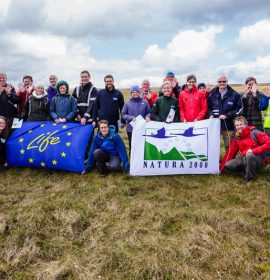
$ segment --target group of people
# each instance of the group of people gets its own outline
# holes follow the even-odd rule
[[[43,84],[39,83],[34,86],[32,77],[28,75],[24,77],[17,90],[11,85],[7,83],[7,77],[5,73],[0,73],[0,135],[1,139],[0,154],[0,169],[5,165],[4,144],[9,134],[10,126],[13,118],[18,117],[22,118],[26,121],[42,121],[50,119],[57,123],[75,121],[80,122],[82,126],[88,123],[98,127],[98,132],[93,138],[88,157],[88,161],[84,173],[91,171],[96,163],[102,176],[106,176],[109,170],[119,170],[122,161],[124,171],[129,171],[128,156],[122,139],[118,133],[119,127],[126,126],[130,151],[132,140],[132,130],[138,116],[142,117],[147,121],[156,121],[169,123],[174,122],[194,122],[209,118],[219,118],[221,122],[221,134],[223,138],[226,153],[219,170],[248,170],[245,176],[247,181],[254,179],[256,170],[263,168],[267,163],[268,158],[267,153],[270,148],[270,110],[269,101],[270,95],[267,88],[260,92],[257,87],[257,80],[253,77],[247,77],[241,95],[229,86],[227,76],[218,77],[216,86],[212,88],[209,84],[198,83],[195,75],[188,75],[185,83],[181,88],[173,72],[169,71],[165,77],[159,93],[152,91],[149,80],[143,80],[140,88],[137,84],[130,87],[130,99],[125,103],[122,92],[115,88],[113,75],[104,76],[105,88],[98,90],[90,80],[90,74],[86,69],[80,73],[80,85],[74,88],[73,93],[69,94],[69,85],[65,80],[58,81],[57,75],[49,75],[49,81],[50,85],[46,90]],[[240,151],[242,160],[236,160],[235,156]],[[266,110],[263,124],[262,110]],[[244,141],[246,136],[249,141]]]

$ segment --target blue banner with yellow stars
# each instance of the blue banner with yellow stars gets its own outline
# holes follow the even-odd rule
[[[7,159],[9,166],[29,166],[33,167],[66,170],[77,172],[82,172],[84,169],[84,157],[88,142],[93,129],[92,125],[87,125],[83,126],[79,123],[61,123],[57,124],[50,121],[46,121],[44,122],[24,122],[21,128],[15,130],[6,143]]]

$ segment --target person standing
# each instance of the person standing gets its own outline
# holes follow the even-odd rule
[[[245,82],[245,86],[244,86],[242,95],[243,109],[243,114],[242,114],[246,119],[249,125],[253,125],[254,126],[258,129],[262,131],[263,131],[263,123],[261,109],[260,111],[259,106],[263,94],[257,90],[257,82],[255,78],[253,77],[248,77]]]
[[[146,79],[142,81],[141,90],[141,97],[146,101],[147,101],[150,107],[151,109],[153,105],[158,97],[158,94],[150,89],[150,84],[149,80]]]
[[[23,79],[22,83],[19,84],[19,89],[16,94],[19,98],[18,109],[19,116],[20,116],[27,101],[34,91],[33,79],[32,76],[28,75],[27,75],[23,77]]]
[[[49,77],[49,81],[50,85],[49,86],[46,90],[46,91],[48,95],[46,96],[48,96],[49,100],[53,100],[52,99],[57,93],[56,85],[58,81],[58,79],[56,75],[55,74],[51,74]]]
[[[208,82],[207,86],[204,82],[202,82],[198,83],[198,87],[197,85],[198,90],[202,91],[205,95],[207,98],[209,94],[212,89],[212,87]]]
[[[115,89],[113,76],[109,74],[104,77],[105,87],[105,89],[99,90],[95,101],[94,110],[94,121],[101,120],[107,120],[109,123],[109,125],[114,125],[117,133],[118,131],[118,123],[120,116],[120,114],[124,104],[124,99],[123,95],[120,90]]]
[[[180,116],[181,122],[188,122],[199,121],[205,119],[207,112],[208,109],[207,102],[205,94],[197,89],[196,85],[195,85],[197,80],[196,79],[195,75],[192,74],[187,76],[187,80],[185,89],[179,94],[179,98]]]
[[[44,85],[40,83],[36,85],[35,90],[31,96],[29,97],[28,101],[27,101],[21,116],[24,120],[29,121],[44,121],[49,120],[50,101],[47,95],[47,93],[44,89]]]
[[[125,103],[121,113],[122,117],[122,118],[127,124],[126,129],[128,137],[129,143],[129,148],[131,152],[131,146],[132,132],[133,128],[131,124],[129,123],[134,122],[136,122],[136,117],[140,115],[148,121],[150,121],[151,111],[150,107],[147,101],[146,101],[140,97],[140,89],[138,85],[135,85],[130,87],[130,94],[131,96],[129,101]]]
[[[90,81],[90,73],[86,70],[85,70],[80,73],[81,85],[75,88],[73,92],[73,96],[77,101],[77,120],[83,125],[87,124],[86,123],[86,122],[93,123],[94,102],[95,102],[97,95],[97,90],[94,86]]]
[[[178,100],[179,95],[182,89],[177,80],[175,76],[175,73],[171,71],[170,71],[168,72],[167,73],[165,79],[164,77],[164,82],[167,81],[171,82],[172,87],[171,96],[173,96]],[[160,97],[164,95],[162,90],[160,90],[159,94],[159,98]]]
[[[69,86],[67,82],[65,81],[59,81],[56,86],[57,92],[58,92],[56,96],[51,100],[50,105],[50,114],[51,118],[56,122],[54,123],[67,122],[74,121],[76,115],[77,109],[77,103],[75,98],[69,94]]]
[[[233,119],[237,116],[241,115],[243,109],[242,102],[240,94],[235,91],[232,87],[228,85],[228,80],[226,76],[220,76],[217,80],[217,86],[212,89],[209,95],[208,100],[208,113],[210,118],[219,118],[221,121],[221,134],[223,138],[225,149],[227,151],[229,147],[230,141],[232,137],[234,129]]]
[[[266,86],[264,89],[263,87],[262,94],[263,94],[261,100],[259,104],[259,110],[264,111],[265,109],[264,121],[263,125],[265,133],[269,136],[270,136],[270,105],[269,101],[270,97],[270,92],[268,88]]]
[[[0,115],[5,117],[8,124],[8,127],[10,127],[13,121],[13,118],[17,117],[18,112],[17,111],[17,104],[19,101],[19,99],[13,86],[12,85],[7,83],[7,77],[6,73],[0,73]]]
[[[163,84],[161,89],[163,93],[163,96],[159,97],[154,104],[152,108],[152,110],[151,119],[155,121],[171,123],[172,122],[179,122],[179,108],[178,101],[175,97],[171,96],[172,86],[171,82],[167,81],[166,80]]]

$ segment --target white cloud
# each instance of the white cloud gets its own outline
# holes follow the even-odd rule
[[[239,33],[239,36],[236,42],[238,47],[242,50],[245,51],[251,51],[251,52],[268,50],[270,47],[270,20],[262,20],[252,25],[245,27],[242,28]]]
[[[7,14],[9,6],[10,6],[10,0],[0,0],[0,8],[1,6],[0,13],[0,21],[3,21],[5,18]]]
[[[270,72],[270,67],[269,69],[270,61],[270,55],[266,56],[259,56],[255,59],[252,61],[247,61],[229,65],[222,66],[217,68],[217,72],[231,73],[231,82],[244,82],[245,79],[249,76],[253,76],[257,79],[258,83],[269,82]]]
[[[67,39],[60,37],[47,34],[40,35],[36,35],[18,32],[4,35],[5,39],[8,44],[13,46],[12,51],[16,53],[20,53],[20,55],[27,55],[31,54],[33,57],[40,58],[47,58],[51,56],[61,55],[65,55],[66,51],[66,45]]]
[[[199,61],[208,57],[210,53],[214,51],[215,47],[215,36],[223,30],[222,26],[209,26],[203,28],[202,31],[198,31],[192,30],[181,31],[167,44],[165,48],[161,48],[156,44],[150,45],[146,50],[144,55],[143,60],[146,65],[161,65],[165,66],[186,65]]]

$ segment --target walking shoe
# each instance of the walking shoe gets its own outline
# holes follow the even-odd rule
[[[251,178],[245,177],[245,179],[246,183],[250,183],[255,180],[255,177],[249,177]]]

